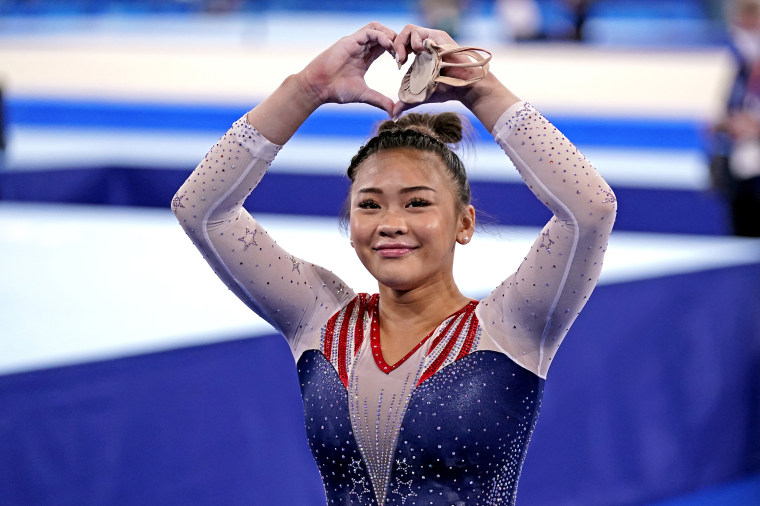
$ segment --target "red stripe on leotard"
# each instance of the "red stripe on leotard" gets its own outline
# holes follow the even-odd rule
[[[358,297],[349,303],[345,310],[338,337],[338,373],[341,380],[347,388],[348,382],[348,376],[346,356],[347,354],[347,346],[348,332],[350,327],[350,323]]]

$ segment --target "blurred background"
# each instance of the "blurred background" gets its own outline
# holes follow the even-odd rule
[[[549,374],[542,411],[525,464],[517,503],[521,505],[625,505],[760,504],[760,80],[760,2],[751,0],[498,0],[353,2],[341,0],[225,0],[121,1],[0,0],[0,505],[325,504],[319,477],[307,447],[295,367],[285,342],[223,287],[195,250],[168,210],[174,192],[229,125],[336,39],[375,19],[398,31],[408,22],[446,28],[460,43],[486,47],[494,53],[491,70],[520,96],[534,104],[583,150],[616,191],[620,210],[600,285],[569,334]],[[365,105],[320,108],[286,147],[246,205],[290,252],[336,271],[358,291],[376,291],[335,223],[348,185],[342,171],[383,114]],[[480,299],[515,269],[549,215],[523,185],[510,163],[481,127],[474,151],[466,154],[476,205],[490,222],[458,256],[457,279],[466,294]],[[384,55],[366,78],[373,87],[394,98],[404,72]]]

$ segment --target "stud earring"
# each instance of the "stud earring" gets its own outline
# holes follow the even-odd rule
[[[352,240],[350,240],[350,245],[353,249],[354,245],[354,241]]]
[[[463,243],[465,243],[465,244],[469,241],[469,237],[467,236],[466,235],[463,239]]]

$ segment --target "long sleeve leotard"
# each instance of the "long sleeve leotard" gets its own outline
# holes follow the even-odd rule
[[[331,504],[513,504],[517,480],[536,419],[546,374],[556,350],[596,284],[617,208],[615,198],[608,185],[571,142],[530,105],[521,101],[504,112],[492,132],[532,192],[555,214],[540,233],[518,269],[480,302],[471,302],[447,318],[411,352],[396,364],[386,363],[379,348],[377,295],[356,294],[331,272],[293,256],[281,248],[242,206],[282,147],[270,143],[243,118],[215,145],[173,198],[172,208],[183,227],[217,274],[239,298],[286,337],[294,356],[301,384],[309,443],[325,485],[326,499]]]

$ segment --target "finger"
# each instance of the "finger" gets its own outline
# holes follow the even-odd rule
[[[409,42],[413,31],[420,28],[415,25],[407,24],[399,33],[394,40],[394,49],[397,55],[397,61],[402,64],[406,62],[410,51]]]
[[[395,31],[385,26],[378,22],[373,21],[367,25],[364,29],[370,29],[380,31],[384,33],[390,40],[394,40],[397,35]]]
[[[387,46],[387,42],[390,42],[391,48],[396,35],[396,33],[392,30],[377,22],[373,22],[354,33],[353,37],[357,42],[362,43],[373,41],[380,43],[382,41],[383,47]]]
[[[427,34],[423,34],[418,31],[414,31],[411,35],[410,41],[411,49],[416,53],[420,53],[425,51],[424,40],[428,38]]]
[[[364,29],[354,35],[354,42],[360,45],[365,46],[372,44],[377,44],[390,53],[395,56],[393,41],[384,31],[372,29]]]
[[[426,50],[424,46],[424,40],[429,39],[438,44],[457,44],[447,32],[414,25],[407,25],[399,34],[394,41],[394,46],[398,52],[402,46],[405,52],[405,58],[411,51],[418,54]]]
[[[423,104],[422,102],[409,104],[402,101],[398,101],[394,103],[391,118],[395,120],[399,117],[405,112]]]
[[[392,118],[395,103],[389,98],[377,91],[369,88],[360,96],[359,100],[364,103],[377,107],[383,110]]]

